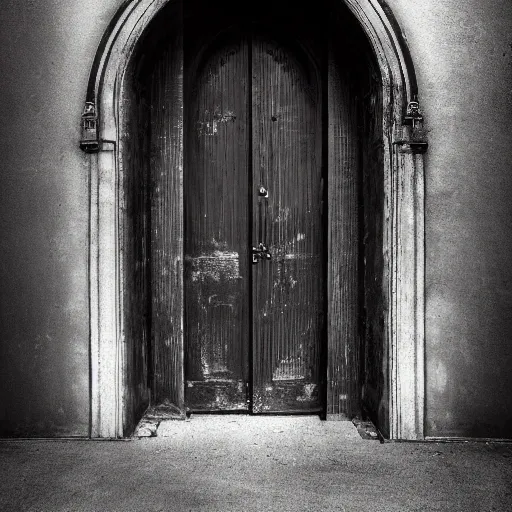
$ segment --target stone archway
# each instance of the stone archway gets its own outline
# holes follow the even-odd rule
[[[423,439],[424,398],[424,218],[423,152],[427,148],[421,132],[422,117],[417,107],[417,88],[409,54],[391,13],[376,0],[344,0],[369,40],[379,67],[382,85],[383,121],[382,129],[384,206],[382,231],[383,245],[384,338],[386,345],[387,368],[389,437],[393,439]],[[137,42],[148,25],[171,0],[127,0],[114,18],[101,43],[93,66],[83,117],[82,149],[90,153],[90,180],[91,188],[90,235],[91,422],[91,437],[121,437],[127,433],[126,395],[129,384],[126,369],[126,340],[123,299],[125,284],[123,252],[125,234],[123,230],[124,189],[121,185],[125,178],[123,156],[123,81]],[[183,382],[183,347],[178,335],[176,343],[174,362],[177,381]],[[178,134],[175,147],[176,157],[174,163],[178,172],[182,172],[183,137]],[[178,384],[176,392],[176,407],[183,407],[183,389]],[[182,237],[177,236],[176,251],[182,251]],[[177,84],[177,91],[182,95],[182,84]]]

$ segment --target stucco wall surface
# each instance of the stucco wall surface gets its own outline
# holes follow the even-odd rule
[[[88,302],[87,278],[88,236],[88,162],[78,148],[80,118],[90,66],[103,31],[115,11],[116,2],[68,0],[23,1],[3,0],[0,11],[0,142],[1,152],[0,169],[0,430],[2,435],[35,436],[88,436],[89,423]]]
[[[486,2],[479,0],[388,0],[406,36],[418,75],[420,98],[426,118],[430,146],[426,160],[426,367],[427,412],[426,434],[432,436],[512,437],[512,267],[511,263],[512,247],[512,131],[509,124],[512,111],[512,2],[505,0]]]

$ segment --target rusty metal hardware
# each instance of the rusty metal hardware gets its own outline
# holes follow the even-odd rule
[[[424,119],[420,107],[419,103],[416,99],[409,102],[407,106],[406,113],[402,121],[402,125],[395,128],[393,144],[398,146],[401,152],[410,152],[414,154],[421,154],[426,152],[428,147],[425,131],[423,128],[423,123]]]
[[[258,246],[259,247],[252,247],[252,260],[253,264],[257,264],[260,260],[269,260],[271,259],[271,255],[267,246],[260,242]]]
[[[82,116],[82,137],[80,143],[80,148],[85,152],[91,153],[99,151],[98,130],[98,122],[95,102],[86,102],[84,108]]]
[[[406,115],[404,116],[403,123],[405,125],[411,125],[415,129],[416,123],[420,123],[424,120],[420,108],[419,101],[410,101],[407,106]]]

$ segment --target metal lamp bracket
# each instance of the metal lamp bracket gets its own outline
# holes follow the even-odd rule
[[[98,124],[97,111],[95,103],[88,100],[85,104],[81,120],[81,125],[82,135],[80,143],[80,147],[84,152],[91,153],[99,151]]]
[[[393,144],[399,146],[402,152],[411,152],[414,154],[421,154],[427,152],[428,144],[423,126],[424,119],[420,109],[419,102],[415,100],[409,102],[407,106],[406,113],[402,120],[402,126],[395,129],[395,134]]]

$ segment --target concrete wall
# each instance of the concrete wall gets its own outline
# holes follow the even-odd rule
[[[115,2],[70,0],[19,1],[3,0],[0,12],[0,191],[0,430],[3,435],[60,436],[87,436],[89,428],[88,302],[87,279],[88,238],[88,162],[78,148],[80,117],[90,66],[103,31],[115,11]]]
[[[512,438],[512,214],[512,132],[510,128],[512,111],[512,2],[505,0],[486,2],[479,0],[389,0],[388,2],[406,35],[418,75],[420,98],[428,124],[430,147],[426,162],[426,280],[427,436],[492,436]]]
[[[421,102],[428,122],[430,148],[427,158],[427,434],[434,436],[485,436],[512,437],[512,343],[510,339],[512,328],[512,208],[509,194],[512,189],[510,117],[512,113],[512,3],[508,0],[388,0],[409,42],[419,81]],[[0,144],[1,150],[0,203],[0,429],[3,435],[60,436],[89,434],[88,303],[87,287],[88,177],[87,159],[78,149],[80,115],[90,66],[102,33],[121,0],[47,0],[43,2],[4,0],[0,14]]]

